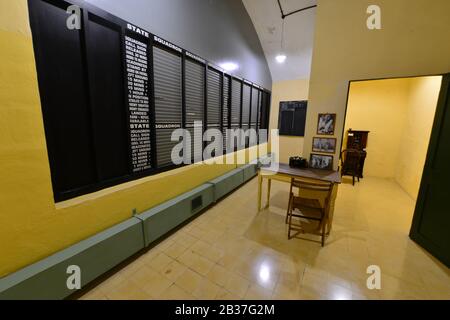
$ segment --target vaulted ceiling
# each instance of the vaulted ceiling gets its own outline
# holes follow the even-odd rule
[[[283,31],[283,23],[279,6],[277,0],[242,0],[252,20],[262,45],[272,76],[274,82],[286,80],[303,79],[308,79],[310,75],[312,56],[314,33],[315,17],[317,8],[306,10],[285,18],[284,27],[284,37],[282,37]],[[317,0],[280,0],[281,5],[285,14],[313,5],[317,5]],[[275,58],[278,54],[283,54],[287,56],[287,60],[282,64],[278,63]],[[282,38],[284,39],[282,49]]]

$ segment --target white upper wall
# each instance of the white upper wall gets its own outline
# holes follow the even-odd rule
[[[284,49],[281,48],[282,30],[282,20],[280,11],[277,0],[242,0],[252,20],[262,45],[272,76],[273,82],[288,80],[305,79],[309,79],[311,69],[315,21],[317,8],[310,9],[290,16],[285,19],[284,33]],[[280,0],[285,14],[313,5],[317,5],[317,0]],[[286,61],[283,65],[276,62],[275,57],[283,52],[287,57]]]
[[[231,73],[270,89],[272,84],[271,76],[264,53],[251,20],[241,0],[142,0],[87,0],[85,1],[130,22],[208,60],[214,64],[233,63],[239,68]]]

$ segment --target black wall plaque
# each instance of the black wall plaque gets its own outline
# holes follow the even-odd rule
[[[307,101],[292,101],[288,102],[280,102],[279,117],[279,125],[280,135],[293,136],[304,136],[305,130],[307,107]]]

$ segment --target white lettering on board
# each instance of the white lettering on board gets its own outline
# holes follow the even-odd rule
[[[132,31],[141,35],[147,38],[149,38],[149,34],[148,32],[129,23],[127,23],[127,28]]]

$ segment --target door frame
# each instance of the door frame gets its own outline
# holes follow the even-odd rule
[[[419,192],[416,203],[409,235],[410,239],[415,242],[426,250],[443,263],[450,268],[450,257],[443,256],[440,252],[440,250],[425,237],[420,234],[419,229],[422,218],[422,210],[424,203],[424,195],[426,192],[426,184],[423,178],[427,169],[433,161],[434,155],[437,150],[438,143],[440,132],[446,110],[448,112],[446,109],[447,100],[450,99],[450,90],[447,89],[450,82],[450,73],[445,74],[436,74],[400,76],[379,78],[357,79],[348,81],[346,106],[344,116],[344,124],[342,130],[342,136],[339,150],[342,150],[345,136],[345,125],[347,121],[348,105],[351,92],[351,83],[356,82],[371,81],[397,79],[416,78],[436,76],[441,76],[442,80],[441,87],[437,104],[428,148],[426,158],[424,169],[422,175]]]
[[[360,82],[371,81],[384,80],[405,79],[414,78],[431,77],[440,76],[444,78],[444,77],[449,74],[445,74],[439,73],[441,74],[428,74],[418,75],[396,76],[388,77],[374,78],[354,79],[348,81],[347,92],[346,103],[344,115],[344,123],[343,123],[341,139],[340,146],[340,150],[342,151],[345,134],[345,125],[347,121],[348,109],[349,100],[351,91],[351,84],[354,82]],[[339,154],[339,161],[341,157]],[[433,125],[433,130],[434,128],[434,123]]]

